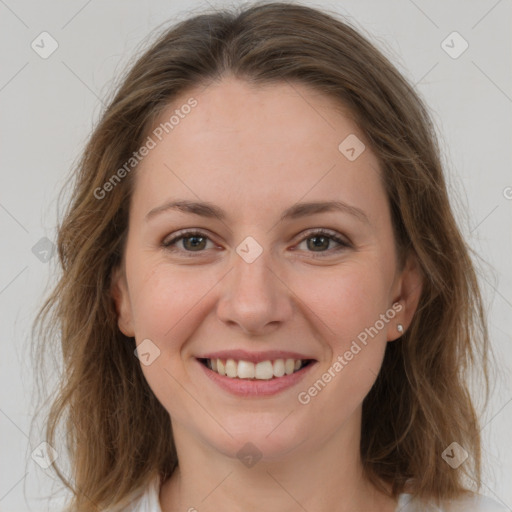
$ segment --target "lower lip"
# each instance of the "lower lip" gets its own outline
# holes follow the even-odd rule
[[[265,380],[254,380],[224,377],[203,365],[200,361],[196,360],[198,365],[201,367],[206,376],[222,388],[234,395],[243,397],[264,396],[269,396],[277,394],[292,387],[302,380],[304,377],[317,362],[311,363],[295,373],[281,377]]]

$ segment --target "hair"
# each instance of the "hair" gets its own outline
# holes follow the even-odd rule
[[[256,85],[304,84],[333,98],[351,113],[378,159],[389,202],[400,261],[413,252],[425,277],[419,303],[408,331],[396,342],[387,344],[382,369],[363,403],[360,453],[366,476],[380,489],[395,497],[406,489],[421,500],[452,499],[481,488],[481,453],[478,415],[469,392],[470,371],[479,370],[488,394],[488,334],[482,300],[470,250],[459,231],[450,205],[433,122],[419,95],[381,52],[346,21],[308,6],[279,3],[261,3],[196,15],[167,28],[127,72],[94,130],[72,176],[72,196],[58,228],[59,279],[33,322],[39,360],[54,349],[62,354],[62,373],[47,416],[45,433],[47,442],[54,447],[62,427],[71,465],[69,476],[54,462],[54,470],[72,494],[68,511],[119,510],[142,492],[155,475],[168,478],[178,464],[169,415],[147,384],[135,354],[135,340],[122,334],[117,326],[117,314],[111,291],[112,273],[122,262],[135,169],[112,187],[104,200],[95,194],[142,145],[156,119],[175,98],[200,85],[207,85],[229,75]],[[455,472],[440,456],[454,440],[471,454],[467,461]]]

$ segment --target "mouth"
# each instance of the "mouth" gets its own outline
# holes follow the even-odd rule
[[[269,350],[262,352],[246,351],[239,348],[195,355],[195,359],[198,367],[206,378],[217,387],[230,394],[238,397],[258,399],[280,394],[297,386],[313,371],[319,361],[303,353],[279,350]]]
[[[284,358],[270,359],[257,362],[248,361],[243,359],[202,358],[198,358],[199,362],[208,369],[217,374],[223,377],[234,379],[250,381],[265,381],[281,379],[296,373],[300,372],[317,361],[313,359],[302,359]]]

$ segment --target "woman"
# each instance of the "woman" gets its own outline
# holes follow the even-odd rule
[[[48,419],[48,442],[53,446],[59,424],[64,418],[73,474],[56,471],[74,493],[68,510],[122,510],[168,512],[178,510],[300,510],[331,511],[500,510],[490,499],[480,497],[480,425],[467,389],[466,371],[478,364],[487,386],[487,330],[475,271],[449,205],[436,139],[427,110],[412,89],[382,54],[346,23],[316,9],[273,2],[230,12],[195,16],[168,30],[133,66],[91,137],[77,172],[73,197],[59,230],[59,253],[63,270],[59,284],[41,312],[39,323],[49,333],[52,326],[60,329],[65,377]]]

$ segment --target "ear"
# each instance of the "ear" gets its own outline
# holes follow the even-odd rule
[[[396,307],[397,314],[390,324],[391,328],[388,331],[388,341],[393,341],[399,338],[406,332],[410,325],[419,303],[423,288],[423,274],[416,255],[412,250],[407,257],[403,268],[400,272],[394,290],[394,297],[393,304],[398,304],[401,306],[400,310]],[[398,324],[403,325],[403,331],[401,334],[397,328]]]
[[[132,309],[128,289],[125,271],[122,266],[118,266],[113,271],[111,285],[111,295],[114,301],[116,309],[118,321],[118,327],[125,336],[131,337],[135,337],[133,326]]]

